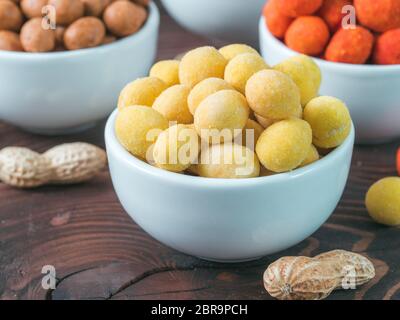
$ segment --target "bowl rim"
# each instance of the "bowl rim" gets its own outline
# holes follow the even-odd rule
[[[132,167],[156,178],[166,180],[172,183],[177,183],[184,184],[188,186],[194,186],[212,188],[233,188],[249,186],[255,186],[266,183],[277,183],[301,177],[310,173],[316,170],[321,169],[326,165],[340,161],[344,154],[348,152],[353,152],[355,136],[355,129],[352,121],[350,133],[343,143],[321,159],[309,165],[289,172],[281,173],[270,176],[259,177],[243,179],[207,178],[171,172],[152,166],[129,153],[119,142],[115,133],[115,120],[119,109],[115,109],[109,117],[105,127],[105,139],[107,150],[107,154],[111,153],[121,161]]]
[[[147,36],[147,35],[155,26],[157,29],[160,21],[160,15],[159,10],[154,2],[150,2],[149,7],[149,14],[145,23],[140,30],[133,34],[124,38],[118,40],[112,43],[91,48],[86,48],[77,50],[35,53],[0,50],[0,59],[17,59],[27,61],[45,61],[70,58],[94,55],[101,53],[107,54],[110,51],[116,49],[125,44],[133,44],[140,41]]]
[[[394,73],[398,74],[400,71],[400,65],[383,65],[355,64],[336,62],[327,61],[327,60],[312,56],[309,56],[313,59],[323,68],[328,69],[331,71],[336,72],[340,71],[352,73],[356,72],[361,73],[365,76],[369,72],[371,76],[376,74],[371,74],[371,72],[378,73],[378,72],[385,73]],[[259,31],[260,43],[262,38],[266,38],[272,45],[279,48],[279,50],[283,51],[287,54],[293,55],[294,54],[300,55],[301,53],[295,51],[289,48],[280,40],[275,37],[269,30],[266,24],[265,17],[261,16],[259,23]]]

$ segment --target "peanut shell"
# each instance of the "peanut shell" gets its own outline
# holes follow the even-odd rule
[[[333,250],[319,255],[313,258],[305,257],[283,257],[271,264],[264,273],[264,286],[271,296],[281,300],[317,300],[326,298],[334,289],[355,289],[351,285],[358,286],[364,284],[374,278],[375,274],[375,269],[371,261],[359,254],[342,250]]]
[[[52,178],[53,174],[51,167],[50,161],[39,154],[26,148],[16,147],[8,147],[0,150],[0,179],[5,183],[15,187],[24,188],[28,188],[40,186],[48,182]]]
[[[338,272],[342,272],[343,276],[351,270],[348,268],[354,267],[355,277],[355,284],[358,286],[364,284],[368,282],[375,277],[375,269],[373,264],[365,257],[359,254],[342,250],[333,250],[319,255],[313,258],[316,259],[329,260],[336,261],[336,265],[338,269]],[[342,284],[339,284],[338,288],[342,288]]]
[[[51,163],[51,165],[54,169],[54,176],[51,183],[64,184],[79,183],[90,179],[96,175],[106,164],[107,160],[105,151],[93,145],[87,144],[88,143],[76,142],[78,143],[63,144],[50,149],[42,155]]]
[[[263,277],[264,281],[264,286],[270,295],[280,300],[320,300],[325,298],[338,286],[342,279],[341,274],[331,264],[321,260],[315,260],[311,258],[299,256],[301,257],[284,257],[271,264],[265,272]]]

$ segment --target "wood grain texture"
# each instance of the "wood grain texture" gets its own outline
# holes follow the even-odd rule
[[[254,262],[230,265],[205,262],[179,253],[160,244],[145,233],[126,214],[119,203],[113,190],[108,171],[104,170],[97,178],[88,183],[75,186],[45,187],[34,190],[16,190],[0,184],[0,299],[270,299],[262,284],[262,275],[268,264],[283,255],[312,255],[338,248],[355,251],[370,256],[377,268],[377,276],[374,281],[356,291],[337,291],[328,299],[400,299],[400,258],[398,251],[400,244],[399,228],[390,228],[379,226],[369,219],[364,204],[364,195],[370,185],[379,178],[395,174],[395,151],[400,141],[386,145],[369,147],[356,147],[348,184],[340,204],[329,221],[307,240],[286,251]],[[60,143],[76,141],[84,141],[104,147],[103,135],[104,123],[80,135],[61,137],[46,137],[28,134],[0,121],[0,148],[11,145],[25,146],[40,152]],[[159,49],[159,58],[170,58],[193,47],[211,43],[183,30],[163,13]],[[41,288],[41,270],[43,265],[55,265],[57,273],[57,288],[51,292]]]

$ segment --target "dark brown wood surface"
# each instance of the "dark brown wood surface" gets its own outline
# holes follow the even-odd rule
[[[109,173],[105,170],[91,182],[75,186],[59,187],[44,187],[33,190],[17,190],[0,183],[0,299],[271,299],[262,286],[262,275],[268,264],[283,255],[313,255],[329,250],[339,248],[355,251],[369,256],[376,266],[377,276],[373,281],[355,291],[337,291],[328,299],[400,299],[400,229],[378,226],[368,217],[363,200],[368,187],[379,178],[396,174],[395,167],[395,150],[400,145],[399,141],[385,145],[355,148],[350,178],[341,202],[330,219],[313,236],[287,251],[254,262],[238,264],[220,264],[203,261],[180,253],[166,247],[150,237],[128,217],[120,205],[112,188]],[[59,143],[78,141],[84,141],[104,147],[103,134],[104,122],[83,134],[63,137],[44,137],[23,132],[10,125],[0,122],[0,148],[12,145],[29,147],[37,151],[43,151]],[[193,47],[211,43],[182,29],[163,13],[159,47],[159,58],[170,58]],[[41,285],[42,275],[41,270],[44,265],[55,265],[58,280],[56,290],[45,291]]]

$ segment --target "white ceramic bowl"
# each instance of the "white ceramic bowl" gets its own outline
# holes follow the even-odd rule
[[[191,31],[206,37],[234,42],[241,42],[253,44],[257,44],[258,40],[258,35],[257,22],[262,10],[265,0],[169,0],[161,0],[166,9],[173,18],[180,24]]]
[[[0,51],[0,119],[13,124],[29,131],[46,134],[68,133],[82,129],[109,115],[116,105],[116,98],[124,85],[136,78],[146,75],[155,58],[158,38],[159,14],[157,7],[151,3],[149,17],[146,23],[138,33],[109,45],[83,50],[38,54]]]
[[[334,63],[320,59],[314,59],[321,69],[323,76],[322,86],[320,91],[321,95],[328,95],[337,97],[343,100],[349,107],[356,130],[356,141],[359,143],[378,143],[393,140],[400,137],[400,65],[388,66],[366,65],[358,65],[338,63]],[[290,49],[272,35],[266,27],[264,18],[261,18],[259,23],[260,41],[260,47],[263,56],[269,64],[274,65],[291,56],[299,54]]]
[[[105,138],[111,176],[118,198],[129,215],[148,233],[161,242],[179,251],[212,261],[234,262],[250,260],[288,248],[302,241],[313,233],[324,223],[334,210],[343,192],[347,179],[351,161],[354,139],[354,127],[344,143],[318,162],[292,172],[272,176],[238,180],[218,179],[211,179],[172,173],[151,166],[128,153],[120,144],[114,132],[114,124],[117,110],[110,117],[106,125]]]

